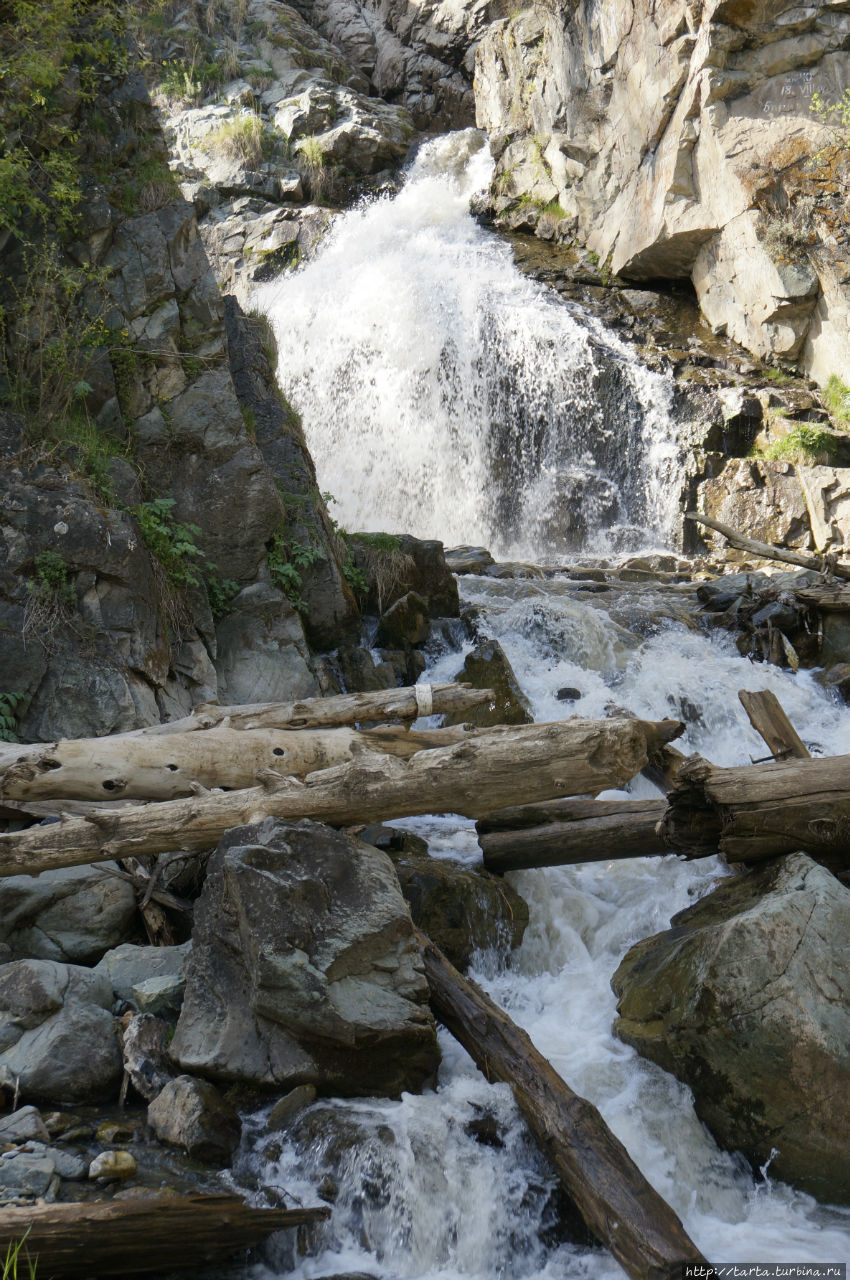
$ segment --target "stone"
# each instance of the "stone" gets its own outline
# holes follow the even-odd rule
[[[220,621],[216,635],[218,656],[217,665],[222,697],[231,705],[269,701],[286,701],[315,696],[320,692],[315,677],[308,664],[309,650],[299,615],[280,590],[259,581],[244,588],[234,600],[230,612]]]
[[[105,977],[91,970],[47,960],[20,960],[0,966],[0,1085],[19,1090],[21,1098],[61,1103],[108,1098],[116,1092],[121,1075],[121,1060],[114,1020],[111,1015],[112,989]]]
[[[88,1172],[89,1179],[106,1182],[111,1181],[125,1181],[135,1176],[137,1169],[137,1163],[135,1157],[129,1152],[121,1149],[103,1152],[94,1158],[89,1165]]]
[[[482,547],[461,546],[447,550],[445,556],[447,566],[454,574],[484,574],[495,562],[489,551]]]
[[[148,1121],[159,1140],[181,1148],[192,1158],[211,1163],[228,1164],[239,1142],[241,1131],[241,1123],[237,1114],[212,1083],[181,1074],[168,1083],[148,1107]]]
[[[294,1116],[300,1111],[314,1102],[317,1096],[316,1087],[310,1084],[298,1086],[280,1099],[272,1108],[267,1121],[267,1129],[272,1132],[288,1128]]]
[[[829,552],[846,553],[850,546],[850,468],[838,468],[826,466],[809,466],[797,465],[796,469],[809,514],[814,544],[818,552]]]
[[[97,962],[105,951],[124,941],[132,930],[138,915],[133,887],[110,872],[118,868],[114,862],[91,866],[73,867],[44,872],[39,876],[13,876],[0,881],[0,940],[5,941],[15,955],[85,964]]]
[[[152,1101],[174,1077],[175,1073],[169,1053],[169,1042],[172,1028],[163,1020],[150,1013],[140,1013],[129,1018],[123,1030],[122,1043],[123,1065],[133,1087],[148,1102]]]
[[[727,461],[719,476],[704,481],[699,487],[698,508],[707,515],[764,542],[806,550],[811,545],[811,529],[807,505],[799,480],[792,465],[786,462],[734,458]],[[721,550],[722,536],[700,527],[700,535],[712,549]]]
[[[0,1118],[0,1144],[7,1142],[24,1142],[30,1139],[34,1139],[45,1142],[49,1140],[49,1133],[38,1109],[30,1105],[18,1109],[10,1115]]]
[[[71,1152],[60,1148],[51,1146],[42,1141],[32,1141],[26,1144],[25,1151],[29,1154],[48,1160],[53,1164],[54,1171],[60,1178],[71,1181],[79,1181],[86,1178],[88,1169],[88,1161],[82,1157]]]
[[[185,990],[185,979],[181,976],[166,975],[166,976],[148,978],[132,987],[132,1001],[140,1012],[161,1015],[178,1014]]]
[[[398,600],[381,616],[377,638],[379,644],[402,648],[420,645],[428,638],[428,614],[426,602],[416,591],[410,591]]]
[[[218,1080],[242,1082],[277,1090],[304,1083],[346,1094],[390,1094],[419,1089],[435,1070],[439,1056],[420,952],[392,864],[385,854],[335,830],[309,821],[291,823],[269,820],[226,832],[210,862],[204,889],[196,907],[193,953],[187,976],[187,991],[170,1052],[184,1070]]]
[[[848,1203],[850,1184],[850,1137],[845,1126],[835,1124],[835,1102],[850,1092],[850,964],[843,941],[850,926],[850,891],[808,856],[797,852],[726,881],[700,902],[673,917],[670,929],[639,943],[626,954],[611,982],[619,999],[615,1034],[691,1087],[697,1113],[723,1148],[742,1151],[756,1169],[770,1160],[771,1174],[827,1202]]]
[[[495,698],[491,704],[483,704],[446,717],[446,724],[470,723],[480,728],[497,725],[532,723],[533,717],[528,700],[519,685],[512,667],[500,643],[494,639],[486,639],[479,642],[466,657],[463,667],[454,676],[455,680],[471,684],[474,688],[494,690]]]
[[[0,1156],[0,1198],[19,1197],[35,1198],[45,1196],[56,1175],[55,1163],[47,1156],[36,1154],[11,1152]]]
[[[420,540],[409,535],[355,534],[348,541],[356,565],[366,577],[369,587],[367,602],[370,609],[383,613],[410,591],[415,591],[424,601],[430,617],[459,617],[459,602],[457,582],[446,562],[443,544],[435,540]]]
[[[126,943],[105,953],[95,967],[95,972],[104,976],[109,983],[116,999],[128,1003],[134,1003],[133,988],[151,979],[164,978],[175,981],[182,980],[191,946],[191,941],[181,944],[167,947],[143,946]]]

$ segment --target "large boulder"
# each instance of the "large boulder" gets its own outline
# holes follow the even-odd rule
[[[850,891],[805,855],[798,852],[728,881],[692,907],[674,916],[669,930],[642,941],[628,952],[611,981],[618,998],[617,1036],[692,1087],[697,1113],[724,1148],[741,1150],[756,1168],[771,1160],[771,1173],[826,1201],[850,1203],[850,1135],[841,1101],[850,1095],[850,961],[846,941],[850,927]]]
[[[113,997],[111,985],[105,976],[89,969],[46,960],[21,960],[0,967],[0,1085],[19,1092],[21,1098],[61,1103],[110,1098],[116,1091],[123,1071],[115,1021],[110,1012]]]
[[[114,862],[44,872],[39,876],[14,876],[0,881],[0,940],[8,945],[14,955],[86,964],[94,963],[109,949],[123,942],[130,934],[136,918],[136,899],[132,886],[112,873]]]
[[[228,1163],[240,1140],[241,1124],[238,1115],[216,1088],[208,1082],[181,1075],[168,1082],[148,1108],[148,1121],[160,1141],[182,1148],[191,1158],[220,1164]]]
[[[494,690],[495,698],[492,703],[479,705],[446,717],[445,724],[471,723],[481,728],[504,724],[527,724],[533,721],[530,703],[521,688],[508,658],[498,640],[488,638],[481,641],[467,654],[463,666],[455,675],[454,679],[471,684],[473,688]]]
[[[188,971],[186,997],[170,1052],[185,1072],[279,1089],[303,1083],[346,1094],[398,1093],[418,1089],[435,1072],[439,1055],[420,951],[388,856],[338,831],[307,821],[291,823],[270,819],[226,832],[210,862],[203,894],[197,905],[193,952]]]

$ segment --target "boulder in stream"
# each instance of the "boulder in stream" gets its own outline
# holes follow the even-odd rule
[[[496,696],[493,703],[480,705],[446,717],[445,724],[470,723],[480,728],[506,724],[527,724],[533,721],[530,705],[520,686],[509,660],[500,643],[494,639],[484,639],[477,644],[466,657],[463,667],[455,675],[455,679],[481,689],[491,688]]]
[[[671,920],[671,928],[639,943],[626,954],[611,982],[619,999],[616,1035],[692,1087],[697,1113],[725,1149],[742,1151],[756,1168],[770,1162],[770,1173],[827,1202],[850,1203],[850,1129],[842,1100],[850,1096],[850,965],[846,941],[850,928],[850,892],[824,868],[800,852],[733,878]]]
[[[420,952],[392,864],[387,855],[336,830],[306,820],[294,823],[268,819],[226,832],[210,862],[204,890],[197,906],[193,950],[188,970],[186,995],[170,1053],[186,1072],[276,1089],[312,1082],[318,1089],[353,1094],[390,1094],[419,1089],[438,1067],[439,1053]]]

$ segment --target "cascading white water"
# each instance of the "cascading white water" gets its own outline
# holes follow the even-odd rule
[[[322,484],[335,492],[348,528],[393,528],[462,542],[573,544],[582,532],[575,500],[566,526],[556,522],[558,500],[581,493],[599,505],[582,519],[593,538],[612,516],[661,538],[672,522],[678,460],[667,417],[670,389],[593,323],[585,322],[515,272],[506,249],[468,220],[465,202],[487,167],[469,138],[427,147],[400,196],[345,215],[318,260],[261,297],[279,326],[282,380],[303,414]],[[278,1259],[252,1269],[254,1280],[352,1275],[406,1280],[622,1280],[623,1272],[606,1252],[558,1234],[554,1179],[529,1141],[506,1086],[488,1084],[450,1036],[441,1032],[443,1059],[437,1090],[401,1100],[321,1101],[306,1112],[308,1141],[266,1132],[264,1112],[249,1120],[235,1177],[273,1196],[284,1190],[310,1204],[333,1167],[334,1215],[312,1255],[298,1258],[284,1241]],[[727,872],[717,858],[685,863],[672,856],[527,872],[512,878],[530,906],[531,924],[510,965],[482,956],[473,974],[522,1027],[573,1088],[594,1102],[650,1181],[678,1212],[692,1238],[713,1261],[850,1262],[850,1211],[821,1205],[720,1150],[696,1117],[689,1090],[612,1036],[615,1004],[609,981],[628,946],[658,930]],[[688,601],[671,593],[660,603],[650,589],[589,597],[558,577],[547,581],[461,579],[462,599],[477,609],[478,626],[501,641],[540,721],[572,714],[603,715],[611,702],[653,719],[672,713],[689,722],[684,746],[724,765],[764,753],[736,698],[738,688],[773,689],[812,750],[832,754],[849,749],[850,711],[832,701],[809,673],[792,674],[742,659],[728,636],[694,630]],[[426,836],[432,856],[480,862],[473,823],[445,815],[397,823]],[[434,656],[427,679],[453,678],[462,662],[457,652]],[[488,1146],[469,1124],[487,1113],[494,1118]],[[569,705],[554,696],[566,684],[581,694]],[[632,794],[650,794],[651,784],[638,779]],[[597,452],[583,456],[589,436]]]
[[[445,541],[482,541],[497,549],[527,552],[584,545],[611,534],[617,546],[668,540],[676,515],[681,455],[670,416],[670,381],[645,369],[625,345],[517,271],[506,244],[479,227],[469,215],[469,199],[488,179],[492,163],[480,135],[471,129],[424,145],[399,195],[371,202],[337,220],[313,263],[258,291],[255,299],[277,327],[280,355],[278,373],[284,389],[301,414],[322,487],[335,495],[339,520],[349,529],[404,531]]]

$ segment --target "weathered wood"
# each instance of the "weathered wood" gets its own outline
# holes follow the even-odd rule
[[[591,1232],[606,1246],[633,1280],[680,1280],[683,1264],[705,1262],[672,1209],[649,1184],[591,1102],[574,1093],[532,1043],[529,1037],[473,982],[461,976],[426,935],[419,933],[435,1016],[446,1025],[489,1079],[507,1082],[535,1140],[546,1155]]]
[[[179,849],[194,851],[212,848],[228,828],[274,816],[291,819],[309,818],[341,826],[429,813],[456,812],[475,818],[510,803],[532,802],[572,793],[586,795],[625,783],[645,765],[648,751],[683,732],[678,721],[573,720],[548,724],[502,727],[474,732],[455,745],[419,752],[408,761],[367,752],[352,762],[311,774],[303,784],[268,769],[262,775],[262,786],[241,790],[200,794],[190,798],[125,808],[0,835],[0,875],[33,874],[59,867]]]
[[[408,758],[419,751],[462,741],[468,731],[463,725],[414,733],[397,726],[362,732],[348,727],[305,730],[211,728],[207,731],[162,736],[110,737],[59,741],[42,747],[38,754],[0,767],[0,799],[34,801],[49,799],[171,799],[196,793],[197,788],[225,787],[231,790],[253,786],[260,771],[271,767],[287,776],[304,778],[308,773],[351,760],[366,749]]]
[[[149,726],[110,737],[113,742],[207,730],[218,727],[246,730],[261,729],[314,729],[397,720],[411,722],[430,708],[433,715],[461,711],[496,698],[492,689],[474,689],[464,684],[450,682],[340,695],[291,702],[221,706],[202,703],[191,714],[178,720]],[[46,744],[5,744],[0,744],[0,765],[37,756]]]
[[[257,1209],[244,1204],[239,1197],[228,1195],[197,1195],[185,1197],[156,1197],[86,1203],[41,1204],[0,1210],[0,1256],[25,1237],[21,1263],[26,1255],[37,1260],[37,1274],[48,1280],[82,1280],[87,1277],[127,1277],[158,1273],[224,1259],[242,1249],[258,1244],[274,1232],[326,1219],[331,1214],[328,1208],[288,1209]],[[27,1274],[25,1266],[19,1264],[19,1274]]]
[[[850,587],[841,583],[832,582],[814,585],[795,590],[794,595],[797,601],[821,612],[850,612]]]
[[[850,755],[802,760],[792,759],[753,766],[718,768],[695,756],[682,768],[677,785],[668,798],[668,809],[658,828],[666,847],[691,857],[703,857],[720,850],[730,862],[752,862],[802,849],[814,858],[841,856],[850,862]]]
[[[687,512],[685,518],[717,531],[735,548],[746,551],[760,558],[774,560],[825,573],[831,572],[834,576],[850,581],[850,567],[835,562],[834,557],[825,557],[788,550],[747,537],[726,524],[696,512]]]
[[[655,830],[666,810],[666,802],[661,798],[639,801],[608,802],[591,800],[560,800],[541,805],[503,811],[482,820],[476,825],[485,867],[491,872],[500,874],[508,871],[669,853]],[[520,825],[513,829],[491,829],[491,821],[503,822],[512,820],[506,815],[520,815]],[[532,815],[541,818],[538,825],[529,827],[524,824]]]
[[[740,690],[738,697],[753,727],[763,739],[772,755],[778,759],[788,757],[800,759],[811,758],[810,753],[797,733],[775,694],[770,690],[758,691]]]

